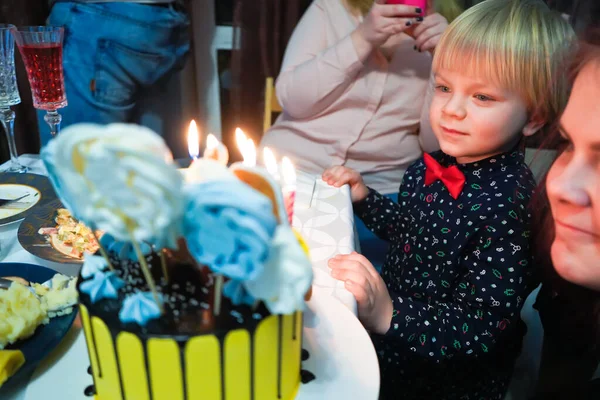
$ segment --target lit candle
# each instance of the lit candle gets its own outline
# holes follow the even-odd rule
[[[296,193],[296,174],[295,169],[288,157],[283,157],[282,162],[281,168],[282,172],[282,191],[284,202],[290,225],[292,224],[293,212],[294,205]]]
[[[189,125],[187,137],[188,148],[188,152],[193,161],[194,160],[198,159],[200,152],[199,150],[200,146],[200,137],[198,129],[195,120],[192,120]]]
[[[270,148],[266,147],[263,150],[263,162],[267,170],[277,183],[280,184],[280,179],[279,170],[277,164],[276,158],[274,154]]]
[[[223,165],[227,165],[229,158],[229,153],[227,148],[210,132],[207,137],[206,147],[203,156],[208,159],[212,159],[217,161]]]
[[[188,169],[179,169],[184,177],[186,184],[192,184],[214,179],[233,179],[232,175],[226,167],[226,162],[222,165],[223,157],[221,155],[221,160],[217,161],[216,159],[205,157],[199,159],[200,137],[196,123],[193,119],[189,126],[187,138],[188,138],[188,151],[192,161]]]
[[[240,128],[236,128],[235,134],[236,136],[236,141],[238,148],[242,154],[244,161],[243,163],[245,166],[252,167],[256,166],[256,147],[253,140],[249,139],[246,135]]]

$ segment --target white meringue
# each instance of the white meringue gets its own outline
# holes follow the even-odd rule
[[[76,217],[95,228],[109,233],[119,241],[148,241],[160,247],[175,247],[183,211],[182,176],[172,164],[172,156],[163,139],[148,128],[132,124],[119,124],[103,126],[88,124],[72,125],[61,132],[44,150],[43,157],[58,193]]]

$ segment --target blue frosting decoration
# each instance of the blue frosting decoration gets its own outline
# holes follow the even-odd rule
[[[161,313],[160,309],[155,300],[151,292],[137,292],[137,293],[127,296],[124,301],[121,309],[119,313],[119,320],[124,323],[129,323],[131,322],[136,323],[141,326],[145,326],[149,320],[155,319],[160,317]],[[162,302],[162,296],[159,294],[160,301]]]
[[[101,272],[101,271],[94,274],[93,279],[85,281],[80,284],[80,291],[89,295],[92,303],[102,299],[109,298],[115,299],[118,298],[118,290],[125,286],[125,282],[112,271],[106,272]]]
[[[223,181],[208,181],[186,187],[186,207],[184,215],[183,230],[189,251],[198,262],[208,266],[214,272],[235,280],[252,280],[260,274],[269,255],[271,241],[274,235],[277,224],[276,218],[272,210],[272,203],[268,198],[239,180],[227,180]]]
[[[242,304],[251,305],[255,303],[254,297],[248,292],[244,286],[242,281],[236,280],[229,280],[223,287],[223,295],[229,298],[235,306]]]
[[[136,254],[132,244],[129,242],[118,241],[111,235],[105,232],[100,239],[100,243],[108,253],[115,254],[118,258],[131,260],[137,262],[138,258]],[[152,250],[151,246],[144,242],[140,242],[139,245],[141,250],[144,255],[150,254]]]
[[[81,271],[81,276],[85,279],[91,278],[94,275],[99,272],[103,272],[107,267],[107,263],[105,259],[101,256],[97,256],[89,254],[86,254],[85,256],[83,265]]]

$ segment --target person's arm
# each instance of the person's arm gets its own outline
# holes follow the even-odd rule
[[[400,216],[401,210],[401,206],[393,201],[374,190],[369,187],[369,193],[366,199],[358,203],[354,204],[354,213],[365,223],[366,227],[382,240],[390,241],[397,237],[402,230],[403,224]]]
[[[281,72],[276,82],[276,92],[279,101],[286,113],[293,117],[299,119],[312,117],[322,111],[329,106],[353,83],[356,76],[363,67],[363,63],[356,52],[351,35],[342,39],[331,47],[327,47],[326,36],[326,26],[329,22],[325,11],[319,3],[315,2],[308,9],[296,27],[286,49]]]
[[[374,190],[369,188],[369,192],[367,196],[364,200],[354,203],[353,208],[355,215],[360,218],[371,231],[382,240],[391,241],[404,231],[406,221],[402,219],[401,211],[402,207],[401,203],[413,193],[415,179],[408,178],[418,174],[422,165],[420,161],[416,161],[405,172],[399,192],[398,203],[395,202]]]
[[[386,5],[384,0],[376,0],[368,14],[354,31],[330,47],[327,43],[327,26],[336,16],[327,15],[320,1],[315,1],[306,12],[295,29],[286,50],[281,71],[276,83],[277,97],[285,112],[294,118],[301,119],[313,117],[327,108],[345,92],[354,82],[357,75],[373,50],[383,43],[392,35],[402,32],[414,23],[419,14],[413,6],[399,5]]]
[[[461,265],[462,275],[454,282],[443,281],[434,283],[442,290],[446,287],[455,286],[454,290],[449,293],[447,302],[433,304],[410,297],[403,297],[390,292],[393,305],[393,312],[390,328],[385,335],[402,343],[414,352],[438,362],[451,357],[471,357],[502,350],[494,347],[502,339],[503,331],[509,332],[516,327],[521,306],[530,290],[528,275],[530,257],[528,234],[524,232],[522,224],[506,213],[491,220],[486,225],[482,225],[462,253]]]
[[[435,83],[433,74],[432,73],[424,94],[425,99],[423,105],[421,113],[419,135],[419,143],[423,152],[430,153],[440,149],[439,143],[432,128],[430,120],[430,108],[433,97]]]

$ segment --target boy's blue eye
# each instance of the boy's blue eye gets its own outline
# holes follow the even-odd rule
[[[493,100],[493,99],[485,95],[477,94],[479,95],[475,95],[475,99],[476,98],[479,100],[484,102]]]

